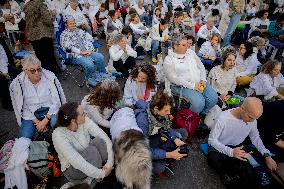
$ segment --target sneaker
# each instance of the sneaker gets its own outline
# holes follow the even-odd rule
[[[153,63],[157,63],[159,61],[154,57],[151,59]]]

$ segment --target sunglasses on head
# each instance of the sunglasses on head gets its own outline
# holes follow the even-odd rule
[[[31,74],[35,74],[37,71],[38,73],[42,72],[42,68],[40,67],[41,68],[33,69],[28,69],[28,70]]]

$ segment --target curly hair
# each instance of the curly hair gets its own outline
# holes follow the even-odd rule
[[[256,14],[257,19],[258,18],[262,18],[263,16],[266,12],[270,12],[267,10],[259,10]]]
[[[150,108],[151,110],[155,108],[156,106],[160,112],[161,108],[162,110],[164,106],[168,105],[172,107],[173,107],[174,103],[173,97],[169,96],[166,92],[165,94],[162,90],[159,90],[152,98],[150,104]]]
[[[252,43],[245,41],[247,42],[243,42],[240,44],[243,44],[245,46],[246,50],[246,51],[243,57],[245,58],[243,59],[246,59],[254,53],[253,51],[253,47]]]
[[[60,108],[58,112],[57,118],[57,122],[56,127],[68,127],[70,124],[72,120],[77,118],[78,114],[77,110],[80,104],[76,102],[69,102],[64,104],[60,107]]]
[[[279,61],[275,60],[270,60],[268,61],[264,64],[261,66],[261,72],[265,74],[271,74],[272,70],[278,65],[280,65],[278,64],[282,65]]]
[[[103,81],[96,85],[96,86],[88,98],[87,101],[90,105],[93,105],[98,106],[101,112],[106,108],[114,108],[116,102],[118,102],[122,97],[120,88],[118,83],[114,81],[108,80],[103,80]]]
[[[222,64],[221,66],[224,70],[224,66],[225,62],[229,55],[232,55],[236,57],[237,55],[236,56],[236,51],[234,47],[230,46],[227,46],[227,47],[223,49],[223,52],[221,58],[222,56]]]
[[[133,79],[137,78],[137,77],[140,71],[141,72],[142,72],[146,74],[147,76],[147,83],[149,84],[150,88],[151,89],[155,89],[156,87],[156,70],[151,64],[144,62],[146,63],[137,64],[133,70],[131,71],[130,76]]]

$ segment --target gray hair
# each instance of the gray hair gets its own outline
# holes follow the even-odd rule
[[[21,61],[23,69],[26,69],[27,68],[29,64],[37,64],[41,66],[41,62],[40,61],[36,56],[35,54],[30,54],[28,55]]]
[[[111,39],[111,43],[114,44],[118,44],[122,39],[126,37],[124,34],[118,33],[117,34],[112,36]]]
[[[173,46],[179,43],[180,41],[185,40],[186,40],[186,36],[183,34],[179,33],[179,35],[174,35],[171,40],[172,46]]]
[[[249,41],[250,42],[251,42],[254,47],[265,44],[266,42],[264,38],[257,36],[252,37]]]

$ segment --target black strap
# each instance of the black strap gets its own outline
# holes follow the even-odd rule
[[[58,95],[60,100],[61,105],[62,105],[62,101],[60,93],[58,89],[58,87],[56,83],[56,79],[54,79],[54,83],[57,90]]]

